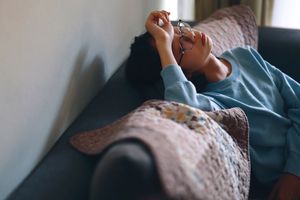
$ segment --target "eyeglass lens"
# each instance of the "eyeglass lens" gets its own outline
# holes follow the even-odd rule
[[[181,21],[182,20],[179,20],[178,25],[177,25],[182,35],[185,35],[189,33],[190,31],[191,33],[191,28],[189,24],[186,23]]]
[[[189,24],[186,23],[181,20],[180,19],[177,25],[178,29],[179,27],[181,37],[180,38],[179,42],[180,42],[181,49],[184,53],[185,50],[189,50],[193,48],[193,43],[189,37],[186,36],[191,32],[191,28]]]

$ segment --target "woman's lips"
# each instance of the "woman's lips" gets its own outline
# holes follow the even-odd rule
[[[201,33],[201,37],[202,45],[205,46],[206,40],[206,35],[203,33]]]

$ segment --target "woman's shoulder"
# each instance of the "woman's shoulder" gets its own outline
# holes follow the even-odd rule
[[[259,54],[258,52],[254,47],[250,46],[246,45],[248,46],[237,47],[230,49],[224,52],[224,53],[228,52],[235,53],[239,53],[248,54],[246,53],[255,54]]]
[[[222,55],[227,56],[234,57],[234,58],[239,60],[242,59],[246,59],[250,60],[255,59],[253,60],[259,61],[259,62],[264,60],[260,54],[256,49],[251,46],[246,46],[242,47],[238,47],[230,49],[224,52]]]
[[[250,46],[247,46],[243,47],[239,47],[229,50],[226,52],[224,52],[224,57],[230,58],[234,60],[241,68],[249,70],[255,70],[255,71],[259,70],[268,71],[268,67],[267,63],[256,49]]]

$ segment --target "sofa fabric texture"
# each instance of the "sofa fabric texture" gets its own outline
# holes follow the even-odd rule
[[[250,8],[243,5],[234,6],[223,8],[216,11],[210,16],[206,19],[194,25],[193,29],[199,30],[210,36],[213,42],[213,46],[212,53],[217,56],[221,55],[225,51],[232,48],[239,47],[250,46],[257,49],[258,43],[258,31],[254,14]]]

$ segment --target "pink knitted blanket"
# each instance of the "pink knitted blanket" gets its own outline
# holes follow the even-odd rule
[[[250,183],[250,168],[248,144],[248,124],[247,119],[243,111],[239,108],[235,108],[212,112],[204,112],[198,109],[182,104],[174,102],[152,100],[146,102],[140,107],[113,123],[102,128],[77,134],[71,138],[71,144],[77,149],[85,154],[92,155],[98,154],[106,147],[114,142],[124,139],[133,138],[140,140],[148,146],[154,157],[165,195],[170,199],[191,200],[208,199],[239,200],[248,199]]]

